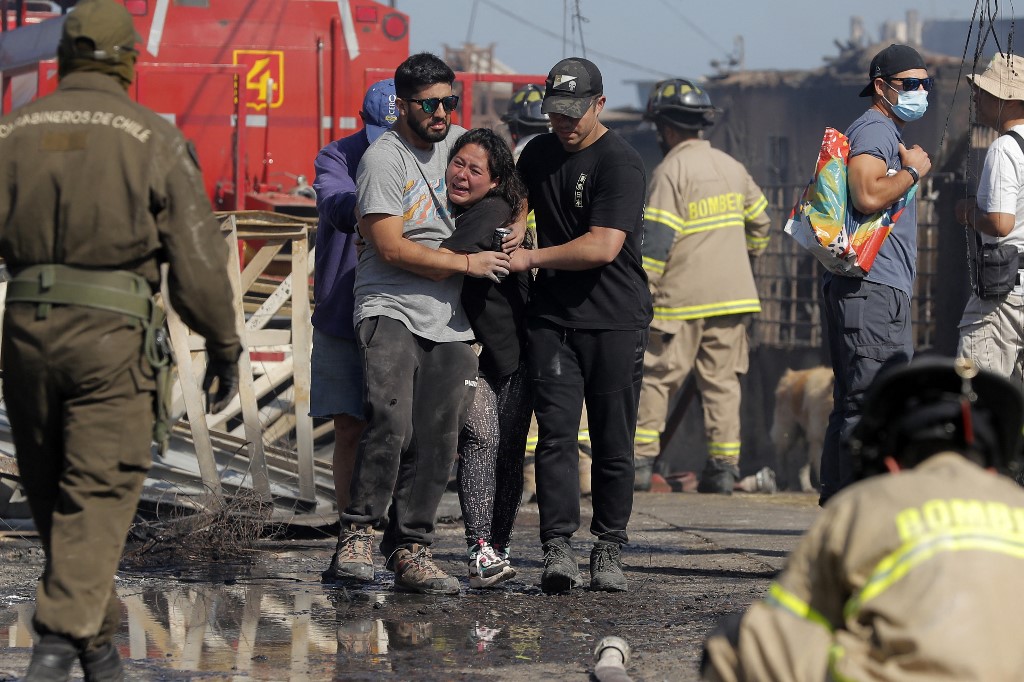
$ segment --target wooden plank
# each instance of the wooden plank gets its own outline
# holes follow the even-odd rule
[[[294,409],[300,493],[312,500],[316,492],[313,477],[313,452],[312,419],[309,415],[311,374],[310,356],[312,329],[308,294],[308,278],[313,259],[308,257],[308,244],[306,237],[292,242],[292,280],[301,275],[302,286],[293,286],[292,307],[292,322]]]
[[[243,352],[239,359],[239,393],[238,398],[240,402],[246,438],[252,445],[252,465],[251,472],[254,490],[265,500],[269,501],[271,497],[269,476],[263,446],[262,434],[258,416],[258,408],[253,381],[253,374],[246,336],[248,331],[240,303],[242,291],[241,282],[241,270],[237,246],[230,249],[228,268],[230,279],[236,302],[235,308],[236,322],[243,340]],[[228,218],[232,229],[232,241],[237,241],[235,229],[235,220],[233,216]]]
[[[222,496],[222,491],[213,454],[200,385],[197,380],[197,371],[201,373],[206,362],[202,359],[194,365],[192,355],[189,349],[189,331],[175,311],[165,303],[172,350],[178,370],[178,379],[183,398],[203,483],[210,494],[219,500]],[[170,298],[165,293],[163,297],[166,303]]]
[[[276,289],[250,317],[246,323],[247,329],[261,329],[267,325],[283,304],[292,297],[292,277],[288,276]]]
[[[292,429],[296,427],[296,418],[294,414],[290,412],[284,412],[277,415],[267,426],[264,431],[267,441],[273,443],[286,436]],[[299,454],[298,461],[300,464],[299,470],[300,480],[300,494],[305,496],[307,491],[301,490],[301,480],[304,475],[309,477],[312,482],[312,466],[304,467],[300,465],[305,461],[301,454],[301,449],[296,449]]]
[[[291,362],[290,358],[268,369],[266,373],[253,381],[253,387],[256,403],[270,392],[291,378],[292,373]],[[224,410],[216,415],[212,415],[208,420],[211,428],[223,431],[222,427],[229,420],[237,416],[241,411],[240,399],[236,397]]]
[[[256,254],[246,266],[241,276],[242,291],[248,291],[255,281],[257,281],[259,274],[273,261],[275,256],[280,252],[284,244],[283,243],[270,244],[266,245],[258,250]]]
[[[314,442],[319,439],[333,433],[334,427],[333,421],[329,420],[319,425],[314,427],[313,434]]]
[[[305,298],[305,308],[307,318],[309,309],[309,286],[301,288],[307,295],[300,296],[292,292],[293,271],[274,290],[257,310],[253,312],[246,324],[248,329],[261,329],[267,325],[276,313],[288,302],[292,301],[292,310],[290,316],[294,322],[296,313],[294,309],[295,301]],[[306,273],[305,282],[313,270],[315,249],[310,250],[306,248],[306,237],[292,243],[293,254],[296,250],[296,244],[302,243],[301,251],[302,271]],[[293,255],[293,268],[295,256]]]
[[[291,332],[286,329],[261,329],[247,331],[248,344],[250,348],[258,347],[281,346],[288,346],[291,342]]]

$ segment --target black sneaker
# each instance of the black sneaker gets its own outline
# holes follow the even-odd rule
[[[655,458],[651,457],[643,457],[635,456],[634,461],[634,491],[640,491],[645,492],[651,490],[651,480],[653,473]]]
[[[578,560],[567,539],[563,538],[555,538],[543,544],[544,558],[544,569],[541,580],[541,590],[547,594],[565,592],[583,585],[583,581],[578,565]]]
[[[70,672],[79,654],[78,648],[69,640],[60,636],[47,634],[43,636],[39,642],[34,645],[28,669],[24,678],[28,682],[65,682],[70,679]]]
[[[86,682],[121,682],[125,679],[122,662],[117,648],[113,644],[108,642],[98,648],[80,653],[79,658]]]
[[[339,540],[329,568],[322,573],[322,582],[329,583],[350,580],[357,580],[370,582],[374,580],[374,570],[372,554],[373,531],[371,527],[352,525],[348,529],[343,528],[339,536]]]
[[[721,459],[712,457],[708,459],[700,476],[697,488],[698,493],[707,493],[731,495],[739,476],[738,466],[730,460]]]
[[[627,582],[622,570],[620,544],[612,542],[596,541],[590,555],[591,590],[615,592],[627,590]]]

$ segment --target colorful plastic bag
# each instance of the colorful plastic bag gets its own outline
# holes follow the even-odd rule
[[[916,194],[917,182],[890,207],[859,222],[853,217],[853,211],[848,211],[847,164],[849,152],[849,141],[844,134],[833,128],[827,128],[820,149],[814,175],[791,213],[783,230],[814,255],[831,272],[845,276],[864,277],[869,271],[879,250],[908,203]]]

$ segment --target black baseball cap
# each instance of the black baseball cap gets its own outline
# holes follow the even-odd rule
[[[603,85],[601,73],[595,64],[586,59],[573,57],[561,60],[550,71],[545,83],[545,92],[541,113],[549,114],[554,113],[576,118],[583,117],[595,98],[603,94]]]
[[[873,80],[877,78],[887,78],[901,72],[912,69],[926,69],[923,58],[915,49],[907,45],[899,44],[892,44],[876,55],[871,62],[868,75],[869,82],[860,93],[859,97],[868,97],[874,94]]]

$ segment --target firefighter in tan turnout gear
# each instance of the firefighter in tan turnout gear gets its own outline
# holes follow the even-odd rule
[[[665,159],[653,171],[646,209],[643,258],[654,300],[654,317],[645,358],[644,374],[634,446],[637,490],[648,490],[671,398],[693,369],[701,395],[709,459],[698,485],[699,492],[731,493],[739,476],[740,436],[740,376],[749,368],[745,317],[761,310],[749,260],[766,249],[770,224],[765,196],[741,164],[702,138],[702,131],[713,124],[718,113],[703,87],[687,79],[672,79],[657,83],[648,101],[645,118],[654,122]]]
[[[209,409],[220,410],[237,390],[239,345],[227,271],[227,249],[205,193],[199,169],[181,133],[160,116],[130,100],[126,91],[134,77],[136,35],[128,10],[115,0],[82,0],[65,19],[58,51],[58,90],[0,119],[0,253],[14,277],[8,284],[2,348],[3,388],[21,477],[47,561],[38,585],[33,624],[38,636],[25,680],[66,680],[78,660],[86,680],[123,680],[124,672],[112,638],[120,627],[121,613],[113,579],[152,457],[158,374],[168,359],[158,348],[163,319],[151,296],[160,284],[160,263],[167,263],[170,301],[186,323],[205,337],[209,362],[204,387],[219,384]]]
[[[996,474],[1019,466],[1024,397],[1009,380],[986,370],[977,371],[971,360],[930,357],[881,372],[867,391],[862,418],[852,435],[851,449],[860,481],[839,492],[827,503],[764,598],[742,614],[727,618],[708,640],[702,668],[705,680],[756,681],[888,680],[894,682],[950,682],[1024,679],[1024,651],[1019,642],[1024,626],[1024,597],[1018,584],[1024,571],[1024,492],[1011,478]]]

